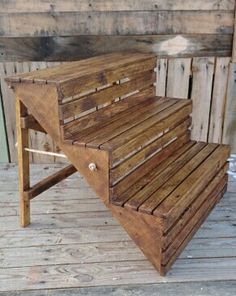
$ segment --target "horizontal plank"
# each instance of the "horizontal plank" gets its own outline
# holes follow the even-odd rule
[[[208,282],[201,281],[197,282],[192,282],[184,283],[180,282],[176,283],[164,283],[143,285],[143,284],[132,285],[104,286],[76,288],[59,289],[51,290],[40,290],[40,296],[78,296],[76,295],[85,296],[101,296],[105,295],[116,296],[143,295],[141,296],[156,296],[158,290],[159,295],[172,296],[172,295],[179,296],[189,296],[189,291],[191,291],[191,296],[232,296],[236,288],[236,282],[230,281],[216,281]],[[17,292],[17,296],[38,296],[38,291],[27,291]],[[0,296],[15,296],[14,292],[1,292]]]
[[[221,12],[217,11],[166,11],[139,11],[131,12],[127,11],[117,12],[59,12],[53,15],[51,12],[39,13],[20,13],[22,14],[14,13],[10,14],[4,13],[0,13],[0,28],[1,36],[12,37],[35,36],[52,36],[59,35],[63,36],[80,35],[127,35],[160,34],[233,34],[234,11],[225,11]]]
[[[116,98],[133,92],[134,91],[144,89],[149,87],[154,84],[155,78],[155,73],[147,70],[152,70],[147,68],[144,70],[149,72],[144,72],[139,74],[132,77],[130,81],[120,84],[116,84],[98,91],[89,95],[76,99],[71,102],[65,103],[60,106],[60,112],[62,119],[68,118],[98,106],[99,105],[104,104],[110,102]]]
[[[148,53],[153,53],[161,57],[178,57],[207,56],[230,56],[232,45],[232,35],[216,34],[198,34],[190,35],[168,35],[116,36],[71,36],[35,37],[0,37],[0,62],[7,61],[70,61],[87,58],[93,56],[119,51],[132,51]]]
[[[64,194],[64,201],[41,201],[39,196],[37,199],[38,201],[31,204],[32,211],[32,215],[39,214],[54,214],[73,213],[94,212],[98,212],[107,211],[105,206],[100,199],[97,198],[81,199],[77,201],[73,200],[67,200]],[[0,203],[3,205],[0,209],[0,217],[6,216],[19,215],[19,211],[17,206],[11,203]]]
[[[124,176],[140,165],[143,162],[148,160],[149,159],[162,148],[171,141],[178,137],[182,136],[186,131],[190,125],[190,119],[188,119],[173,129],[169,131],[154,141],[145,146],[145,143],[140,143],[140,147],[143,147],[138,151],[132,156],[131,156],[126,160],[125,160],[117,166],[111,170],[110,171],[110,184],[114,183],[115,180],[120,178]],[[130,153],[130,151],[127,151],[127,154]]]
[[[113,103],[101,109],[95,111],[95,112],[91,113],[71,122],[64,124],[64,131],[65,135],[70,131],[76,127],[76,130],[81,132],[86,129],[96,125],[97,124],[101,124],[106,121],[109,120],[121,112],[123,112],[145,101],[147,98],[156,96],[155,95],[155,88],[156,87],[152,86],[135,94],[130,96],[124,100],[116,102]]]
[[[130,260],[145,260],[144,256],[139,249],[135,246],[134,242],[130,240],[124,235],[127,240],[122,241],[117,235],[116,239],[117,241],[89,243],[83,243],[63,245],[62,243],[51,246],[44,246],[12,248],[1,248],[0,254],[1,268],[11,268],[27,266],[69,264],[75,264],[102,262],[127,261]],[[217,239],[193,239],[190,244],[181,255],[180,258],[184,259],[217,257],[221,258],[226,257],[236,257],[236,237],[225,239],[221,238]],[[103,234],[109,236],[109,232],[108,231]]]
[[[156,273],[156,271],[147,260],[139,261],[130,261],[116,262],[112,264],[108,262],[88,264],[77,264],[69,265],[67,264],[58,266],[54,265],[46,266],[36,266],[32,269],[31,267],[12,268],[0,269],[1,287],[1,291],[15,290],[19,291],[22,290],[70,287],[81,287],[98,285],[131,284],[139,284],[141,278],[143,284],[163,282],[174,282],[181,281],[185,282],[201,280],[236,280],[235,267],[236,269],[236,258],[226,258],[223,260],[220,258],[212,260],[213,259],[191,259],[191,270],[189,267],[189,260],[178,260],[168,277],[163,278]]]
[[[109,225],[117,225],[117,222],[112,218],[110,213],[106,211],[102,212],[95,212],[97,213],[91,212],[72,213],[54,214],[40,214],[38,215],[36,214],[32,216],[32,224],[31,224],[34,229],[47,229],[56,228],[54,229],[63,228],[71,228],[72,224],[73,226],[77,225],[80,227],[94,226]],[[0,218],[1,231],[13,229],[21,229],[19,225],[18,220],[15,216],[5,216]]]
[[[144,1],[140,0],[133,1],[121,0],[120,1],[114,0],[105,0],[101,1],[93,0],[88,1],[86,0],[82,0],[78,1],[70,0],[65,1],[61,0],[46,0],[37,2],[33,2],[24,0],[10,0],[4,2],[0,8],[0,12],[10,13],[35,12],[51,12],[52,14],[57,12],[80,11],[112,11],[147,10],[234,10],[234,0],[223,0],[219,2],[218,0],[199,0],[192,2],[192,0],[177,0],[173,1],[169,0],[148,0]]]

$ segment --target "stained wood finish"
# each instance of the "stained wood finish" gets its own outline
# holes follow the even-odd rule
[[[46,178],[34,185],[25,192],[25,196],[30,200],[37,196],[51,187],[65,179],[77,171],[73,165],[70,165],[66,167],[58,172]]]
[[[156,58],[151,55],[133,54],[112,54],[62,66],[6,79],[14,89],[19,103],[28,111],[64,152],[73,165],[41,181],[31,188],[24,189],[23,200],[28,202],[46,189],[78,170],[85,178],[107,207],[122,225],[130,236],[162,276],[168,271],[189,240],[201,225],[208,214],[224,193],[227,182],[227,161],[230,151],[229,146],[191,141],[189,128],[191,124],[192,101],[153,96],[145,97],[152,91],[155,79],[154,68]],[[19,159],[24,151],[24,143],[20,137]],[[188,77],[190,67],[189,60],[184,60],[181,65],[185,64]],[[28,166],[29,162],[22,159],[20,170],[21,174],[24,165]],[[23,114],[19,111],[17,118],[20,126]],[[76,126],[79,121],[82,128],[84,122],[86,127],[81,130]],[[213,76],[211,68],[204,77]],[[65,138],[64,126],[68,126],[66,132],[70,136]],[[193,125],[196,131],[196,118],[193,117]],[[99,107],[89,113],[83,114],[94,107]],[[25,185],[25,181],[21,179],[21,190]],[[22,138],[22,126],[18,133]],[[71,123],[65,121],[72,116]],[[187,87],[183,93],[185,97]]]
[[[25,193],[29,190],[30,186],[30,178],[29,173],[30,175],[29,160],[29,153],[25,149],[29,144],[29,138],[28,129],[21,128],[21,118],[28,115],[27,109],[24,104],[20,100],[18,96],[16,99],[16,112],[17,128],[18,158],[19,183],[20,205],[20,223],[22,227],[27,227],[30,223],[30,202]]]

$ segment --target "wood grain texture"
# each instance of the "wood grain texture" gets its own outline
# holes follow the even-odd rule
[[[34,13],[29,14],[25,12],[8,14],[4,13],[1,14],[0,25],[1,36],[10,37],[37,36],[53,36],[58,35],[62,36],[85,35],[133,35],[158,34],[233,34],[234,18],[234,11],[221,11],[223,12],[209,10],[201,11],[170,11],[166,10],[162,11],[145,11],[93,12],[81,12],[77,11],[65,12],[57,12],[55,15],[50,12]],[[63,26],[66,22],[67,26]]]
[[[225,119],[227,120],[224,115],[225,111],[226,100],[228,80],[229,76],[229,70],[230,58],[217,58],[216,60],[215,69],[214,84],[212,96],[210,116],[210,121],[209,130],[208,141],[216,143],[221,143],[222,139],[223,128],[224,120]]]
[[[214,69],[214,62],[215,62],[214,58],[193,58],[193,69],[192,67],[193,74],[193,81],[191,98],[193,102],[193,111],[194,109],[192,120],[192,139],[206,141],[208,136],[209,119],[211,102],[212,88],[213,77]]]
[[[2,97],[0,94],[0,135],[1,139],[0,144],[0,163],[4,163],[9,162],[8,149],[7,136],[5,126],[5,122],[4,111],[2,101]]]
[[[139,0],[134,2],[122,0],[118,2],[115,0],[109,0],[101,1],[93,0],[89,1],[83,0],[78,2],[71,0],[67,1],[59,0],[45,1],[36,3],[32,3],[26,0],[10,0],[3,4],[0,11],[2,13],[21,13],[27,11],[31,13],[34,12],[49,12],[54,13],[58,12],[75,11],[109,11],[152,10],[218,10],[234,10],[234,0],[213,1],[209,0],[206,1],[200,0],[195,1],[194,3],[190,0],[185,1],[181,0],[172,1],[170,0],[166,1],[160,0],[147,0],[144,2]]]
[[[111,295],[128,295],[132,292],[138,295],[156,295],[157,291],[166,295],[189,295],[189,290],[195,296],[223,295],[230,296],[234,294],[235,287],[234,283],[236,266],[235,259],[235,211],[227,211],[235,202],[235,187],[231,186],[231,193],[226,193],[221,203],[217,205],[213,212],[214,220],[210,217],[195,236],[177,261],[168,277],[164,278],[159,276],[122,229],[110,216],[108,212],[102,212],[98,202],[96,207],[91,212],[79,213],[80,196],[87,196],[87,186],[83,180],[80,184],[81,191],[73,189],[77,194],[70,194],[75,180],[79,181],[81,177],[74,175],[67,179],[60,191],[60,202],[63,209],[63,196],[68,198],[68,206],[64,214],[46,214],[48,204],[55,202],[59,187],[50,190],[39,200],[35,200],[35,208],[39,208],[31,228],[21,230],[18,226],[16,216],[8,216],[0,217],[1,233],[0,237],[1,251],[0,258],[5,267],[2,271],[0,296],[15,296],[15,288],[20,296],[57,295],[66,295],[70,296],[81,295],[103,295],[107,293]],[[0,166],[0,174],[8,192],[12,193],[12,180],[17,180],[17,169],[15,165]],[[32,165],[32,175],[37,182],[49,172],[54,172],[61,167],[54,164],[46,170],[47,166]],[[228,213],[229,218],[219,216],[219,208]],[[77,213],[69,213],[70,208],[77,204]],[[126,248],[133,260],[128,260],[124,257]],[[6,195],[1,191],[5,200],[7,201]],[[17,193],[15,192],[15,199],[17,202]],[[15,202],[14,209],[18,206]]]
[[[153,53],[159,57],[178,57],[209,56],[230,56],[232,51],[232,35],[216,34],[204,34],[158,35],[146,35],[136,36],[132,35],[128,36],[74,36],[20,37],[0,37],[0,61],[53,61],[70,61],[113,52],[121,51]]]
[[[236,87],[236,64],[234,63],[230,63],[227,91],[227,99],[226,104],[225,115],[223,133],[223,143],[231,144],[232,148],[232,152],[236,153],[236,143],[235,139],[236,139],[235,135],[236,127],[236,117],[235,119],[236,105],[235,95]]]
[[[30,187],[30,176],[29,157],[29,153],[25,149],[29,144],[29,134],[28,129],[21,128],[21,117],[27,116],[28,113],[26,108],[17,96],[16,99],[16,119],[17,139],[18,147],[17,151],[18,161],[19,185],[20,204],[19,202],[20,209],[20,223],[22,227],[27,227],[30,223],[30,202],[25,193]]]
[[[189,90],[189,84],[191,72],[191,59],[184,59],[178,58],[180,59],[170,59],[168,65],[167,88],[166,86],[167,92],[167,96],[169,97],[182,98],[188,98]]]

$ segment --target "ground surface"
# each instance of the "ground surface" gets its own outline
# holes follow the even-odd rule
[[[27,296],[66,295],[110,295],[115,296],[146,295],[150,296],[169,295],[191,295],[196,296],[217,295],[236,295],[236,181],[230,180],[228,191],[177,261],[166,277],[161,277],[114,219],[80,176],[76,174],[38,197],[32,203],[32,223],[26,230],[19,227],[18,220],[17,166],[13,165],[0,165],[0,295],[23,295]],[[60,165],[32,165],[32,183],[60,168]]]

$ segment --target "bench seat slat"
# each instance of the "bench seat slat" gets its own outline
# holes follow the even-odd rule
[[[150,98],[142,103],[131,108],[115,116],[108,121],[98,126],[93,128],[92,130],[84,131],[83,135],[78,135],[79,139],[74,141],[74,144],[85,145],[92,148],[99,148],[100,144],[106,141],[119,135],[123,132],[134,126],[140,124],[144,120],[151,117],[152,115],[162,111],[166,108],[175,104],[175,101],[167,100],[161,98],[157,98],[153,97],[155,98]]]
[[[223,167],[227,160],[229,156],[230,150],[228,146],[224,145],[218,145],[216,149],[209,156],[206,160],[197,167],[195,171],[190,174],[165,200],[154,210],[153,214],[156,216],[161,217],[165,219],[165,228],[171,227],[176,220],[192,202],[201,191],[206,187],[209,182],[219,170]]]
[[[67,103],[67,102],[59,106],[60,109],[61,119],[66,119],[93,108],[111,101],[117,98],[133,92],[140,89],[144,89],[152,85],[155,81],[155,73],[150,71],[149,72],[145,72],[135,76],[132,80],[121,84],[116,84],[100,90],[91,94],[86,95],[82,97]]]
[[[97,110],[87,115],[85,115],[70,122],[64,124],[63,128],[64,130],[64,138],[67,139],[73,135],[76,135],[82,131],[96,125],[101,124],[106,121],[110,119],[117,114],[135,106],[145,101],[149,98],[155,96],[155,88],[152,86],[128,97],[124,100],[116,102],[114,102],[108,106],[99,110]]]
[[[161,170],[159,175],[158,175],[148,184],[135,195],[128,200],[125,204],[124,206],[127,207],[137,210],[143,210],[139,208],[142,206],[141,205],[157,190],[161,191],[165,187],[165,183],[173,176],[180,171],[182,171],[182,168],[193,158],[200,152],[203,150],[206,145],[206,144],[200,142],[196,144],[178,158],[172,163],[168,166],[164,167],[162,171]],[[156,194],[156,199],[160,200],[164,198],[164,194],[160,195]],[[150,214],[152,213],[150,210]],[[168,185],[167,188],[168,190]]]
[[[151,143],[138,151],[127,159],[124,160],[120,159],[120,164],[119,164],[114,168],[110,170],[110,182],[111,184],[115,183],[117,179],[124,177],[131,171],[135,168],[142,164],[142,162],[144,162],[148,160],[151,156],[159,152],[160,149],[164,147],[170,142],[183,135],[189,127],[191,123],[191,119],[189,118],[185,120],[185,121],[178,125],[174,128],[163,134],[161,136]]]
[[[135,138],[136,137],[141,134],[146,133],[147,130],[153,127],[158,123],[162,124],[161,125],[161,130],[163,130],[163,125],[169,125],[170,123],[170,115],[172,115],[178,112],[179,110],[178,116],[182,118],[186,118],[191,112],[192,108],[191,101],[187,100],[178,100],[177,103],[172,106],[153,116],[142,122],[142,124],[136,126],[130,129],[111,140],[101,145],[100,146],[101,149],[106,150],[114,150]]]
[[[155,208],[165,200],[171,192],[175,190],[199,165],[204,162],[209,155],[216,149],[217,145],[215,144],[209,144],[211,145],[207,145],[200,151],[189,161],[178,171],[169,179],[165,179],[167,180],[160,189],[152,193],[139,208],[139,211],[144,212],[150,214],[155,210]],[[157,184],[161,181],[157,180]]]
[[[170,108],[176,104],[176,100],[164,100],[163,102],[161,98],[161,105],[157,99],[153,104],[148,104],[145,108],[138,109],[135,113],[131,108],[129,113],[125,117],[119,118],[114,122],[108,124],[106,128],[103,128],[101,134],[96,133],[95,137],[88,135],[89,139],[90,140],[86,139],[86,146],[93,148],[98,148],[104,143],[110,140],[114,139],[122,134],[126,134],[133,128],[143,129],[142,128],[147,121],[153,118],[157,118],[159,114]]]
[[[151,182],[153,178],[162,172],[167,166],[173,162],[184,153],[194,145],[195,145],[195,141],[189,141],[189,138],[186,134],[181,137],[155,155],[125,178],[111,188],[111,197],[112,203],[122,206],[124,205],[126,201],[145,186]],[[172,152],[176,151],[176,153]]]

